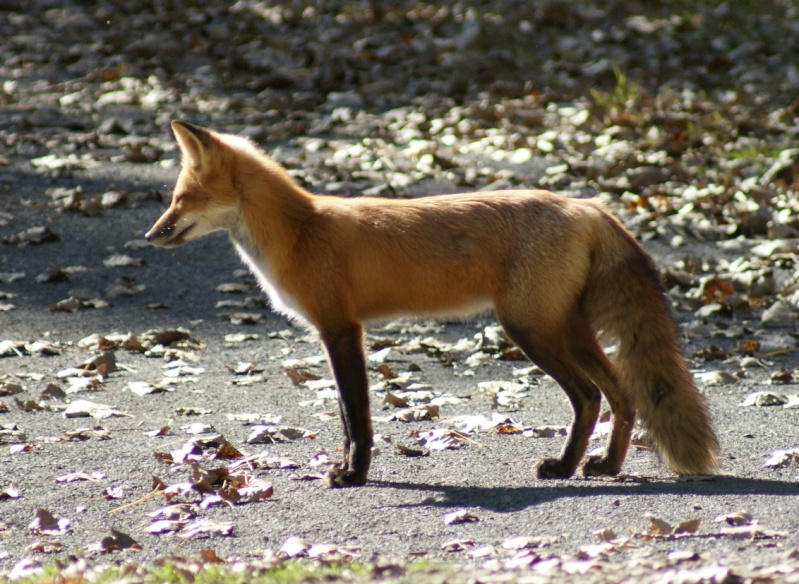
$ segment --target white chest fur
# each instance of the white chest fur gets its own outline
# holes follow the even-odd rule
[[[240,256],[257,278],[261,287],[268,296],[275,311],[303,324],[307,325],[308,321],[300,305],[293,296],[281,288],[266,255],[253,245],[246,245],[252,241],[233,241]]]

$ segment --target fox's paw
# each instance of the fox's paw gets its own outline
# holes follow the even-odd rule
[[[621,471],[620,467],[612,461],[605,457],[591,456],[586,461],[582,467],[582,473],[584,477],[607,476],[615,476]]]
[[[543,459],[538,462],[535,468],[537,478],[542,479],[560,479],[572,477],[574,469],[567,468],[563,461],[559,459],[549,458],[551,459]]]
[[[342,467],[338,464],[333,464],[327,471],[323,483],[326,488],[337,488],[361,486],[368,482],[365,473],[359,473]]]

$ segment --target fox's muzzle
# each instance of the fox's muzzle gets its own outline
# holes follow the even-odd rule
[[[147,241],[154,244],[158,242],[158,240],[169,237],[172,232],[174,232],[174,224],[171,224],[158,228],[154,225],[144,236]]]
[[[187,225],[181,225],[182,229],[178,230],[178,223],[172,216],[166,215],[159,219],[156,223],[144,236],[147,241],[153,245],[163,247],[174,247],[180,245],[185,242],[185,236],[194,226],[193,222]]]

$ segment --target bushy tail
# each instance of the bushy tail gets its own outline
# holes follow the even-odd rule
[[[678,474],[711,474],[719,468],[719,447],[703,397],[698,391],[684,360],[671,310],[661,284],[660,276],[652,260],[625,229],[613,218],[608,217],[604,228],[612,230],[603,236],[603,246],[588,290],[587,307],[592,325],[618,340],[619,346],[615,362],[620,384],[631,400],[650,438],[663,460]]]

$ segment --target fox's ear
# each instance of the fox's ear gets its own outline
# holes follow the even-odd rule
[[[205,128],[186,122],[176,120],[171,122],[171,126],[185,160],[191,161],[193,164],[200,165],[207,156],[209,150],[213,144],[213,136],[211,131]]]

